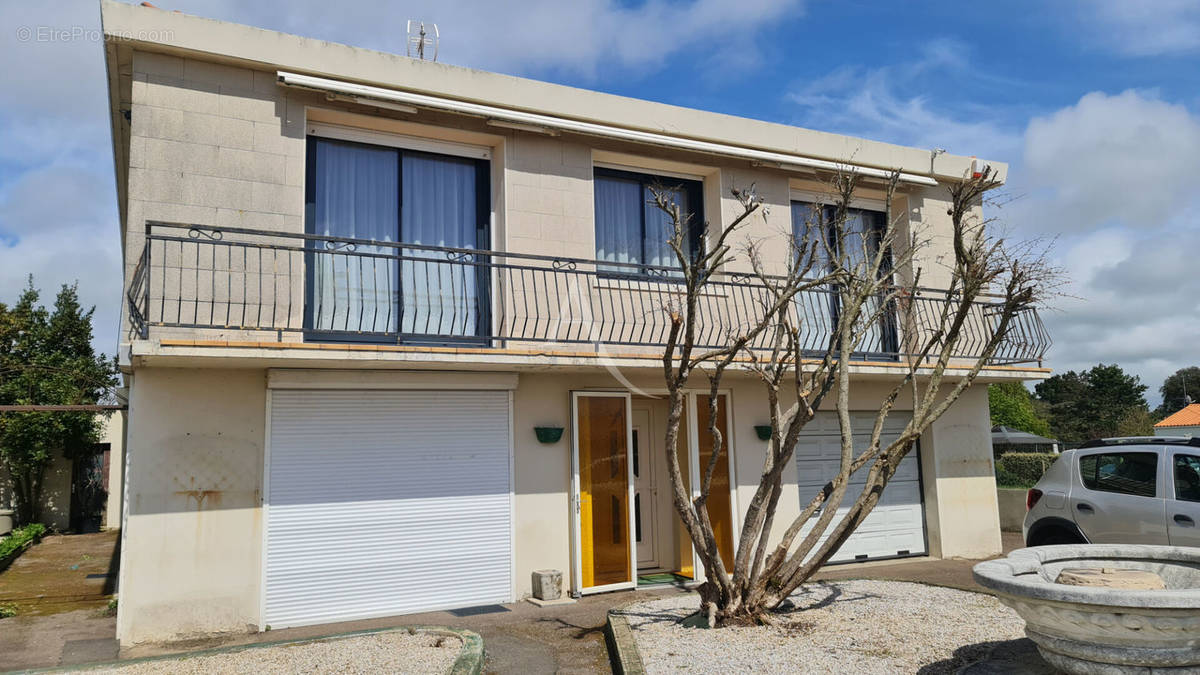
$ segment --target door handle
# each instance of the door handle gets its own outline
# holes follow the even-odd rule
[[[1186,515],[1181,514],[1177,514],[1172,518],[1176,523],[1183,526],[1190,527],[1194,526],[1195,524],[1194,520],[1190,517]]]
[[[1090,504],[1084,503],[1076,503],[1076,509],[1081,512],[1088,513],[1094,513],[1094,508]]]

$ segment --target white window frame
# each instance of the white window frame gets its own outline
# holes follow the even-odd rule
[[[833,206],[828,195],[822,195],[813,191],[791,188],[789,196],[789,208],[791,202],[802,202],[812,204],[820,204],[826,206]],[[848,208],[886,213],[886,201],[869,198],[856,197],[848,204]]]
[[[364,143],[474,159],[492,160],[492,152],[490,147],[481,146],[429,138],[406,135],[383,131],[358,128],[320,122],[309,122],[306,126],[306,134],[333,139]]]

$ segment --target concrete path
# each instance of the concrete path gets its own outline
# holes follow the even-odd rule
[[[536,675],[545,673],[586,674],[611,672],[604,634],[608,609],[660,596],[687,592],[671,587],[659,589],[609,593],[585,597],[576,603],[542,608],[526,602],[454,611],[436,612],[272,631],[256,634],[170,645],[147,645],[122,650],[120,658],[133,658],[239,644],[290,639],[301,639],[354,631],[403,625],[437,625],[471,629],[483,637],[486,656],[485,673]]]
[[[27,551],[0,575],[0,603],[17,605],[18,616],[0,620],[0,670],[53,666],[116,658],[115,620],[106,609],[116,585],[118,532],[112,531],[93,534],[49,536]]]
[[[948,559],[934,560],[923,558],[910,558],[893,561],[828,566],[816,574],[814,580],[871,579],[917,582],[943,586],[978,592],[988,591],[975,583],[972,576],[972,567],[980,560]],[[1020,533],[1002,532],[1002,555],[1024,546]]]
[[[667,586],[659,589],[610,593],[586,597],[572,604],[541,608],[526,602],[465,610],[438,612],[314,626],[161,645],[146,645],[120,650],[123,659],[266,641],[302,639],[366,629],[419,624],[443,625],[474,630],[483,636],[487,655],[486,672],[525,675],[548,673],[610,673],[603,629],[610,608],[684,591]],[[114,621],[98,610],[108,602],[93,580],[81,579],[101,555],[83,553],[87,534],[46,546],[45,542],[23,556],[22,562],[50,568],[44,574],[27,577],[41,581],[25,584],[25,602],[48,611],[51,605],[74,610],[67,613],[31,615],[4,620],[0,627],[0,670],[82,663],[115,658]],[[831,567],[818,575],[818,579],[870,578],[922,582],[980,591],[970,577],[973,560],[932,560],[918,558],[899,561]],[[1021,546],[1019,535],[1004,533],[1004,551]],[[54,577],[74,585],[61,585],[62,593],[44,592]],[[0,575],[0,600],[9,591],[7,573]],[[76,609],[70,603],[92,603],[89,609]],[[91,589],[92,596],[79,593],[82,588]],[[80,569],[70,569],[79,558]],[[39,557],[27,557],[42,548]]]

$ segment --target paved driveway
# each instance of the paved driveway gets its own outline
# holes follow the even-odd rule
[[[17,605],[18,616],[0,620],[0,670],[40,667],[109,659],[116,657],[115,620],[106,610],[116,584],[118,532],[113,531],[94,534],[49,536],[27,551],[0,575],[0,603]]]
[[[145,645],[120,651],[123,659],[266,641],[308,638],[367,629],[419,624],[467,628],[482,635],[487,655],[486,672],[526,675],[545,673],[609,673],[609,663],[603,630],[609,608],[681,591],[673,588],[589,595],[577,603],[541,609],[526,602],[467,610],[429,613],[315,626],[166,645]],[[31,614],[0,622],[0,670],[75,664],[116,657],[115,620],[104,615],[104,584],[86,575],[107,573],[97,549],[88,554],[93,541],[83,537],[110,537],[108,547],[115,548],[113,535],[81,535],[48,539],[17,561],[24,567],[32,567],[19,592],[10,590],[9,578],[16,565],[0,577],[0,599],[6,593],[22,595],[32,609]],[[920,558],[890,563],[838,566],[822,571],[818,579],[871,578],[926,582],[980,591],[969,574],[975,560],[929,560]],[[1004,533],[1004,551],[1020,546],[1019,535]],[[48,614],[55,607],[66,613]]]

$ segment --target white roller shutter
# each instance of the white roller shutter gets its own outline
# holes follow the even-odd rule
[[[276,628],[512,601],[509,397],[506,391],[275,390],[271,398],[264,623]]]
[[[832,558],[831,562],[848,561],[922,554],[926,553],[925,527],[918,452],[915,446],[900,464],[875,508]],[[836,413],[822,411],[805,428],[796,451],[796,461],[801,509],[805,506],[838,471],[840,464],[840,431]],[[864,450],[874,424],[874,413],[856,413],[851,416],[856,444],[855,453]],[[897,437],[911,418],[907,412],[893,412],[886,421],[881,441],[885,446]],[[853,475],[843,503],[852,503],[865,483],[868,466]],[[834,522],[848,511],[847,507],[840,507]]]

